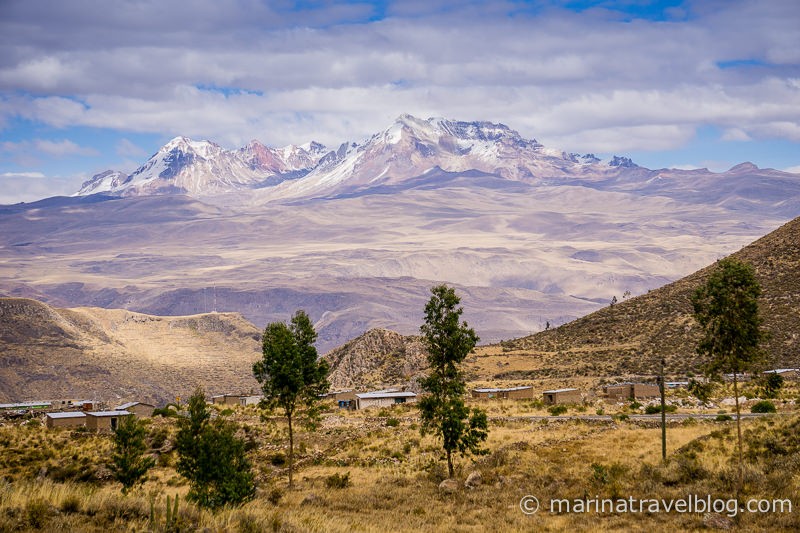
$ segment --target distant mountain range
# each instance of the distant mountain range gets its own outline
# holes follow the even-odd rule
[[[333,151],[316,142],[271,149],[255,140],[237,150],[227,150],[209,141],[194,141],[182,136],[173,139],[130,175],[110,170],[96,175],[85,183],[76,194],[82,196],[99,193],[125,197],[159,194],[184,194],[199,198],[245,193],[248,203],[395,192],[406,188],[435,187],[464,173],[497,187],[561,185],[571,185],[650,196],[661,195],[683,201],[715,205],[736,209],[756,209],[768,205],[776,211],[791,216],[800,212],[800,184],[796,175],[770,169],[760,169],[751,163],[742,163],[721,174],[706,170],[646,169],[619,155],[603,161],[591,154],[581,155],[543,146],[535,140],[525,139],[505,125],[488,122],[465,122],[436,118],[422,119],[402,114],[390,127],[361,143],[344,143]]]
[[[720,174],[706,170],[646,169],[619,155],[606,160],[546,147],[501,124],[418,118],[404,114],[386,129],[359,143],[347,142],[332,151],[317,143],[273,149],[255,141],[238,150],[227,150],[211,142],[174,138],[133,173],[103,172],[86,182],[76,196],[0,207],[0,295],[30,297],[61,307],[89,306],[125,309],[157,315],[190,315],[214,310],[238,312],[260,327],[272,320],[285,320],[299,307],[309,312],[320,334],[318,347],[323,353],[373,328],[388,328],[404,334],[417,334],[428,288],[443,281],[455,285],[462,296],[466,316],[485,343],[521,336],[583,316],[628,291],[636,296],[680,278],[764,235],[800,213],[800,176],[744,163]]]

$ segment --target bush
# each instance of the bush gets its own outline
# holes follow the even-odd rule
[[[776,413],[776,409],[774,405],[771,401],[767,400],[762,400],[753,405],[751,409],[751,413]]]
[[[567,413],[568,408],[564,405],[554,405],[548,408],[548,412],[553,416],[558,416]]]
[[[25,509],[28,521],[33,528],[37,529],[41,529],[45,523],[50,513],[49,505],[43,500],[37,499],[35,500],[30,500],[25,504]]]
[[[349,472],[343,475],[336,473],[325,479],[326,487],[331,488],[340,489],[345,488],[350,485],[350,481]]]
[[[285,454],[279,452],[272,456],[270,461],[272,465],[278,467],[282,467],[286,464],[287,460]]]
[[[726,414],[719,414],[715,419],[715,421],[720,422],[731,421],[732,417]]]
[[[160,416],[163,417],[178,417],[177,412],[169,407],[162,408],[157,408],[153,410],[152,417]]]
[[[80,499],[76,495],[72,494],[65,497],[62,501],[60,505],[60,509],[64,514],[76,513],[80,512],[81,505],[80,504]]]
[[[654,414],[661,413],[661,405],[648,405],[645,409],[645,414]],[[672,413],[676,412],[677,408],[673,405],[665,405],[665,409],[664,409],[666,413]]]
[[[629,408],[632,410],[637,410],[642,407],[642,404],[635,400],[630,403]]]
[[[386,422],[386,426],[391,427],[395,427],[399,426],[400,422],[397,418],[389,418]]]

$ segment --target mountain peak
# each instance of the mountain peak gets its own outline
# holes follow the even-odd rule
[[[759,170],[758,166],[750,162],[743,162],[732,167],[728,170],[731,172],[750,171]]]

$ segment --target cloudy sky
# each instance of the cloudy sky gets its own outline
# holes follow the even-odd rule
[[[742,1],[514,1],[422,0],[376,2],[171,0],[0,0],[0,204],[74,192],[82,179],[109,168],[131,171],[169,139],[180,134],[234,148],[254,138],[274,147],[316,140],[332,146],[348,140],[359,141],[389,126],[400,113],[502,122],[529,138],[572,152],[625,155],[650,168],[706,166],[718,172],[747,159],[763,167],[800,170],[800,3],[796,0]]]

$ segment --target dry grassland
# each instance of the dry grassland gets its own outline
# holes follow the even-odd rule
[[[244,532],[257,531],[584,531],[705,530],[704,521],[727,520],[726,516],[706,518],[703,513],[557,513],[550,508],[550,499],[603,498],[684,498],[691,495],[733,498],[735,493],[734,449],[736,432],[734,422],[674,422],[668,429],[668,464],[661,464],[660,428],[626,421],[537,420],[492,418],[486,455],[457,460],[458,489],[448,494],[439,488],[447,473],[439,443],[431,436],[421,436],[413,405],[348,413],[330,407],[316,430],[300,430],[296,436],[297,463],[296,490],[288,491],[285,465],[286,425],[277,412],[265,417],[254,407],[214,410],[238,423],[257,474],[257,498],[243,506],[213,514],[181,500],[174,531]],[[0,531],[169,531],[166,525],[166,496],[184,496],[189,487],[174,471],[174,420],[157,417],[148,423],[148,443],[158,462],[145,486],[124,498],[104,465],[112,450],[108,436],[63,430],[47,430],[36,423],[0,427]],[[744,498],[795,498],[800,488],[800,416],[788,402],[782,416],[744,421],[747,460]],[[729,524],[743,531],[796,531],[800,526],[800,508],[791,513],[738,514]],[[542,408],[527,401],[480,402],[492,416],[521,416],[546,413]],[[522,513],[518,504],[525,494],[539,497],[541,509],[531,517]],[[473,472],[481,473],[482,484],[469,490],[463,481]],[[630,407],[608,405],[606,409],[631,412]]]

